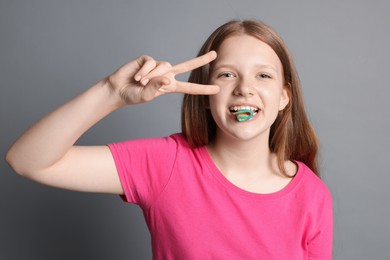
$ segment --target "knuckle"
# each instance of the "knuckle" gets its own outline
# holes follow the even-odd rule
[[[150,56],[146,55],[141,55],[141,57],[140,55],[138,59],[147,60],[154,59]]]
[[[137,60],[138,60],[140,65],[143,65],[147,63],[152,65],[155,66],[156,66],[157,62],[150,56],[146,55],[142,55],[140,56],[139,56]]]
[[[164,61],[160,63],[161,65],[162,66],[167,68],[171,68],[172,67],[171,63],[167,62],[168,61]]]

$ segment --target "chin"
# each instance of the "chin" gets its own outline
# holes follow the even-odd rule
[[[258,141],[266,139],[268,143],[269,133],[269,131],[268,130],[264,131],[253,131],[253,129],[242,129],[239,131],[232,131],[234,132],[228,131],[224,131],[224,136],[229,137],[234,140],[237,141],[241,141],[245,142],[250,141]]]

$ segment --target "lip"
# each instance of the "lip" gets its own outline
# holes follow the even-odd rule
[[[251,110],[255,112],[257,112],[261,110],[257,105],[254,105],[246,103],[240,103],[238,104],[233,104],[228,106],[228,107],[229,112],[233,112],[231,111],[241,109]]]

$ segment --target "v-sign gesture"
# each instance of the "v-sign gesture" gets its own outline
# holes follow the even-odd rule
[[[124,65],[106,79],[107,82],[112,90],[117,93],[121,100],[125,104],[134,104],[146,102],[166,93],[182,93],[198,95],[210,95],[218,93],[219,87],[215,85],[205,85],[179,81],[175,79],[176,75],[187,72],[208,64],[215,59],[217,55],[214,50],[209,53],[173,66],[167,62],[157,61],[148,56],[142,56]]]

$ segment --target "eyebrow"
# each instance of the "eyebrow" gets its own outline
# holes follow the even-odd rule
[[[226,68],[235,69],[235,65],[231,64],[225,63],[218,64],[218,62],[216,62],[213,67],[213,71],[214,70],[222,68]],[[277,73],[278,71],[274,66],[266,64],[255,64],[256,68],[261,68],[270,69]]]

